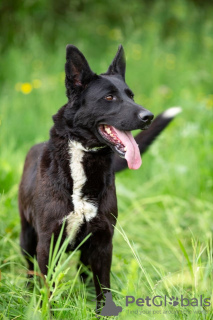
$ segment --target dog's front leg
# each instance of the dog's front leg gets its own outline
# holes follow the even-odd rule
[[[49,256],[50,240],[50,239],[48,240],[45,236],[43,240],[42,237],[40,237],[38,242],[36,252],[37,250],[37,259],[40,270],[41,271],[43,275],[47,275],[47,269]]]
[[[90,264],[93,274],[94,283],[96,291],[97,302],[97,306],[96,310],[98,311],[103,306],[105,298],[104,294],[110,290],[110,273],[112,258],[112,234],[105,231],[100,231],[93,235],[92,235],[90,251],[90,256],[89,260]]]

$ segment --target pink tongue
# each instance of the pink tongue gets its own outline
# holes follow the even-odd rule
[[[127,150],[125,154],[125,159],[127,160],[128,166],[131,169],[137,169],[141,166],[142,162],[139,149],[137,144],[130,131],[121,131],[113,127],[118,137],[125,146]]]

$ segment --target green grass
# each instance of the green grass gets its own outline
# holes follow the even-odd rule
[[[1,190],[0,211],[0,319],[95,319],[95,293],[93,288],[80,284],[76,268],[79,253],[75,252],[69,257],[62,252],[58,266],[54,272],[50,262],[49,275],[45,281],[38,275],[33,278],[34,287],[29,289],[26,285],[26,264],[20,252],[19,243],[20,225],[17,202],[17,193],[25,156],[28,150],[33,144],[48,139],[48,133],[52,123],[51,116],[66,102],[64,80],[65,44],[71,42],[78,45],[88,59],[92,69],[98,73],[105,71],[115,54],[118,43],[123,43],[127,58],[127,82],[135,94],[136,101],[153,111],[155,115],[172,106],[181,106],[183,111],[162,134],[143,157],[143,166],[137,171],[127,170],[117,175],[116,181],[119,211],[119,217],[114,236],[114,249],[111,278],[114,302],[124,308],[117,319],[212,319],[213,313],[212,307],[138,307],[134,305],[125,308],[125,295],[132,295],[137,298],[156,295],[192,298],[202,295],[206,298],[212,297],[213,282],[212,275],[213,268],[212,257],[213,206],[212,202],[213,176],[213,164],[212,160],[213,142],[212,134],[213,130],[212,114],[213,104],[212,77],[213,72],[212,55],[213,44],[212,33],[212,21],[206,15],[197,30],[195,9],[183,5],[184,1],[173,1],[182,5],[182,11],[171,6],[170,12],[180,13],[180,19],[185,27],[162,41],[162,27],[164,17],[157,3],[152,17],[147,17],[143,22],[143,27],[134,29],[130,20],[123,26],[91,25],[74,33],[71,38],[64,33],[55,52],[43,46],[35,33],[28,39],[24,48],[16,46],[9,49],[2,57],[0,64],[2,81],[0,91],[0,183]],[[56,283],[53,294],[49,300],[47,291],[51,290],[53,279]],[[94,26],[98,29],[93,39],[89,41]],[[27,89],[31,89],[30,94],[23,94]],[[35,271],[39,272],[38,267],[35,261]],[[144,313],[152,310],[152,315]],[[136,314],[143,310],[144,314]]]

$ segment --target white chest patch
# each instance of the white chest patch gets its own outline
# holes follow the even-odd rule
[[[87,150],[78,142],[69,140],[70,169],[71,171],[71,176],[73,180],[73,191],[72,198],[74,209],[66,218],[67,222],[67,228],[66,230],[68,235],[71,235],[71,241],[75,238],[77,232],[82,224],[84,220],[89,221],[97,215],[97,206],[93,203],[89,202],[86,196],[83,197],[82,190],[87,180],[83,166],[83,156]]]

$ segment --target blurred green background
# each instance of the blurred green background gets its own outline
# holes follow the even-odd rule
[[[65,47],[68,43],[76,45],[85,55],[93,71],[100,73],[106,71],[117,50],[119,43],[123,44],[127,59],[126,81],[135,94],[135,100],[150,110],[156,115],[171,106],[181,106],[183,111],[162,134],[143,157],[143,166],[137,171],[127,170],[117,175],[116,180],[119,209],[119,222],[130,242],[134,244],[134,248],[142,262],[139,264],[128,244],[123,238],[119,231],[115,232],[112,286],[116,290],[120,305],[123,305],[122,294],[150,294],[158,292],[182,294],[212,293],[212,257],[211,252],[213,223],[212,219],[213,163],[212,158],[213,146],[213,83],[212,79],[213,71],[213,8],[212,1],[191,0],[115,1],[111,0],[101,1],[83,0],[79,1],[33,0],[9,0],[0,2],[0,47],[1,53],[0,70],[0,190],[1,194],[0,211],[0,267],[2,280],[0,284],[0,315],[4,319],[23,318],[28,306],[20,293],[24,290],[25,282],[24,274],[26,265],[19,251],[19,218],[17,204],[17,192],[26,153],[32,145],[47,139],[52,122],[51,116],[66,102],[64,79]],[[20,300],[9,299],[14,290]],[[84,319],[83,315],[79,313],[77,319]]]

